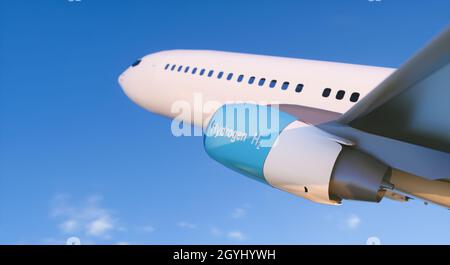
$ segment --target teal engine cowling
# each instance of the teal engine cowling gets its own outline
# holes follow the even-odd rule
[[[389,168],[370,156],[354,149],[349,141],[330,134],[312,125],[303,122],[293,115],[279,110],[277,106],[267,106],[252,104],[227,104],[218,109],[212,116],[205,130],[204,139],[204,147],[209,156],[226,166],[249,177],[277,188],[313,201],[326,204],[339,204],[344,199],[371,201],[379,202],[384,194],[386,183],[389,178]]]

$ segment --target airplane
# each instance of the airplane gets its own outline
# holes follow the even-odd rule
[[[416,198],[448,208],[450,207],[450,26],[398,69],[342,63],[206,50],[171,50],[152,53],[136,61],[121,74],[118,81],[125,94],[134,102],[145,109],[172,119],[172,130],[176,136],[188,135],[185,124],[200,129],[206,151],[210,157],[229,168],[270,186],[321,204],[340,205],[345,200],[379,202],[385,197],[403,202]]]

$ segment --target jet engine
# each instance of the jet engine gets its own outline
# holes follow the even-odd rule
[[[252,104],[227,104],[218,109],[211,117],[205,129],[204,140],[204,147],[209,156],[226,166],[259,181],[293,194],[317,202],[327,204],[339,204],[343,199],[379,202],[383,197],[386,189],[393,188],[389,181],[391,169],[371,156],[354,148],[350,141],[328,133],[310,124],[301,121],[300,118],[279,110],[277,107]]]

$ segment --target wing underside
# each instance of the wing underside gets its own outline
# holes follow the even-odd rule
[[[340,122],[362,131],[445,152],[450,154],[450,26],[428,45],[378,86],[362,100],[340,118]]]
[[[396,190],[429,201],[448,207],[450,206],[450,26],[447,29],[379,85],[363,99],[340,118],[337,123],[323,125],[326,130],[342,137],[354,140],[357,148],[366,151],[392,167],[391,183],[395,184]],[[393,194],[393,199],[404,198],[397,194]]]

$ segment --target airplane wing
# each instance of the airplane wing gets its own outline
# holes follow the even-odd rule
[[[450,154],[450,26],[445,31],[432,41],[378,86],[340,118],[339,122],[365,132],[441,151]]]

